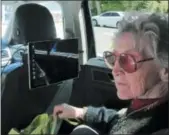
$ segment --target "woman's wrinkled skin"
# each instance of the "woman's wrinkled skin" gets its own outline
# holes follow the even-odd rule
[[[122,69],[120,67],[118,61],[116,61],[114,66],[112,70],[112,74],[113,74],[115,80],[115,84],[117,88],[117,94],[119,98],[124,100],[125,99],[145,98],[158,98],[159,95],[158,94],[154,94],[152,95],[152,92],[150,93],[150,91],[156,84],[160,83],[161,79],[161,75],[162,69],[161,69],[159,64],[157,64],[155,60],[151,60],[153,61],[148,61],[141,63],[138,64],[138,69],[136,72],[132,73],[127,73]],[[138,49],[138,48],[145,45],[141,44],[137,45],[137,49],[135,43],[137,42],[135,37],[132,33],[128,32],[125,32],[116,37],[114,44],[114,48],[113,50],[117,56],[122,53],[125,53],[133,55],[136,59],[138,61],[144,59],[146,59],[148,56],[142,54],[144,53],[137,51],[142,49]],[[153,93],[159,93],[157,90],[157,92],[153,91]],[[151,96],[153,97],[149,97],[150,94]],[[164,93],[166,92],[162,92],[160,93]],[[153,96],[153,95],[157,95],[155,96]],[[167,75],[168,77],[168,72]]]

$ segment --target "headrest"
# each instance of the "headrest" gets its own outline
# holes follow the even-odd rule
[[[45,7],[37,4],[29,3],[30,4],[25,4],[18,7],[16,10],[14,17],[13,23],[12,38],[12,43],[15,44],[24,44],[28,42],[34,41],[51,40],[56,38],[56,33],[55,24],[52,16],[48,9]]]

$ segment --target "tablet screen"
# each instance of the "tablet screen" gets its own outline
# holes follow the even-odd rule
[[[28,43],[28,57],[29,87],[30,89],[34,89],[40,87],[46,86],[58,83],[62,83],[61,82],[69,79],[76,78],[78,75],[78,66],[79,68],[78,60],[79,56],[78,55],[78,39],[68,39],[60,40],[56,40],[33,42]]]

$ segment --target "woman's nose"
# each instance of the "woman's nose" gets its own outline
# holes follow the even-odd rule
[[[120,75],[119,74],[122,70],[122,69],[118,61],[119,60],[116,60],[112,69],[112,71],[113,75],[118,76],[116,75]]]

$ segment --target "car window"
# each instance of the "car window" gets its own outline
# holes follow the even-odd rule
[[[2,31],[1,29],[2,33],[1,34],[1,39],[3,37],[5,33],[10,21],[12,17],[12,14],[14,10],[14,6],[12,5],[5,5],[3,2],[2,4],[2,14],[1,27]]]
[[[92,23],[93,25],[93,29],[95,40],[96,52],[97,56],[103,56],[103,52],[108,50],[113,49],[113,39],[118,29],[121,29],[125,21],[129,22],[134,20],[138,18],[138,16],[142,15],[143,13],[150,14],[155,12],[156,13],[160,12],[161,13],[168,13],[168,2],[166,1],[160,1],[160,4],[156,1],[121,1],[123,0],[115,1],[107,1],[99,0],[101,1],[93,2],[89,2],[89,6],[91,11],[92,16],[96,16],[100,14],[102,14],[102,16],[109,16],[109,17],[105,17],[99,18],[101,17],[95,17],[91,18]],[[111,11],[111,16],[112,18],[110,18],[109,14]],[[116,20],[112,17],[117,17]]]
[[[55,1],[32,1],[29,3],[36,3],[46,7],[49,10],[53,17],[55,24],[56,31],[57,35],[57,38],[61,38],[62,40],[64,38],[63,25],[63,18],[62,9],[59,3]],[[1,37],[2,39],[5,34],[7,29],[7,28],[9,25],[10,20],[11,20],[15,9],[14,9],[16,5],[11,4],[9,5],[5,5],[3,2],[2,4],[2,32]]]
[[[102,16],[107,17],[105,16],[110,16],[112,14],[110,13],[105,13],[100,16]]]
[[[111,16],[118,17],[116,16],[121,16],[117,13],[111,13]]]

